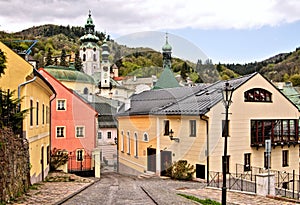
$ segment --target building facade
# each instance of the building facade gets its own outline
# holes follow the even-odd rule
[[[2,75],[0,79],[0,85],[1,89],[6,90],[15,91],[14,98],[22,99],[21,106],[21,110],[29,109],[29,112],[26,116],[23,122],[23,137],[29,142],[30,170],[31,184],[44,180],[48,173],[50,168],[49,164],[50,160],[50,114],[51,110],[50,101],[55,98],[55,91],[51,85],[47,82],[45,78],[26,61],[2,43],[0,41],[0,49],[4,52],[7,59],[5,74]]]
[[[89,170],[93,169],[92,153],[96,145],[97,121],[98,114],[91,106],[86,103],[69,89],[46,71],[42,67],[39,71],[51,84],[55,89],[57,93],[56,99],[52,101],[51,106],[52,111],[51,114],[51,151],[58,150],[67,151],[69,155],[68,170],[69,172]]]
[[[207,179],[209,171],[222,172],[222,158],[224,151],[224,140],[223,136],[225,115],[225,109],[223,104],[221,91],[225,85],[225,81],[220,81],[210,85],[165,89],[146,91],[131,98],[129,103],[122,108],[117,117],[119,126],[119,141],[120,171],[132,174],[140,174],[146,171],[150,171],[162,176],[167,167],[172,163],[179,160],[186,160],[197,169],[194,177]],[[234,88],[231,107],[230,105],[228,148],[228,172],[247,171],[254,167],[265,169],[267,165],[265,149],[265,139],[271,139],[272,146],[270,167],[274,170],[299,173],[299,109],[271,83],[258,73],[226,81]]]

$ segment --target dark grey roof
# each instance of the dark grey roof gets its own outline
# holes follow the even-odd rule
[[[109,104],[105,102],[101,103],[95,102],[97,103],[89,103],[99,114],[100,115],[112,115],[116,114],[116,111],[117,109]]]
[[[222,90],[225,86],[225,82],[227,82],[235,89],[236,89],[248,80],[258,73],[255,73],[238,78],[226,81],[219,81],[197,92],[196,92],[189,96],[168,106],[160,108],[152,114],[167,115],[177,114],[186,115],[198,115],[207,113],[212,107],[222,100]]]
[[[225,82],[229,82],[231,86],[235,89],[258,73],[255,73],[227,81],[219,81],[213,84],[209,85],[201,85],[193,87],[183,87],[164,89],[147,91],[131,96],[131,102],[130,109],[124,112],[124,105],[118,114],[119,115],[143,115],[147,114],[160,115],[195,115],[204,114],[209,111],[209,109],[222,100],[222,95],[221,90],[224,86]]]

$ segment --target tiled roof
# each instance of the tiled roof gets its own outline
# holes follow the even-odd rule
[[[221,90],[227,82],[236,89],[242,84],[252,77],[258,73],[254,73],[249,75],[227,81],[219,81],[213,84],[209,85],[203,85],[192,87],[183,87],[146,91],[131,97],[131,102],[130,109],[124,112],[124,105],[118,114],[119,115],[141,115],[145,114],[160,115],[195,115],[204,114],[209,111],[209,109],[222,100],[222,95]]]

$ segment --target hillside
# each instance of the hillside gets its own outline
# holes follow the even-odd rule
[[[220,63],[215,65],[210,62],[199,62],[196,64],[176,58],[172,58],[172,67],[173,71],[184,78],[188,77],[194,82],[214,82],[220,79],[227,79],[255,72],[259,72],[271,81],[291,81],[295,85],[300,85],[300,50],[298,47],[296,50],[288,53],[282,53],[262,61],[243,64],[224,64]],[[48,24],[48,25],[33,27],[14,33],[6,33],[0,30],[0,40],[12,48],[17,51],[27,50],[33,42],[25,42],[22,40],[38,40],[37,44],[31,49],[31,54],[35,60],[39,60],[39,66],[43,67],[45,63],[44,60],[50,48],[53,56],[60,56],[63,48],[67,54],[75,53],[79,48],[80,43],[79,39],[84,33],[84,27],[68,27]],[[119,45],[107,35],[102,32],[96,31],[96,35],[100,38],[99,46],[104,39],[107,39],[111,54],[110,57],[111,62],[116,63],[120,70],[119,74],[124,76],[129,75],[135,75],[138,77],[148,77],[152,75],[159,75],[162,69],[162,57],[161,53],[149,48],[130,48],[125,45]]]

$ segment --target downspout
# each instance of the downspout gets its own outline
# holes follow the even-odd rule
[[[202,117],[206,116],[202,114],[200,114],[200,119],[205,121],[206,123],[206,130],[207,144],[207,148],[206,152],[207,158],[207,185],[209,182],[209,127],[208,120]]]

